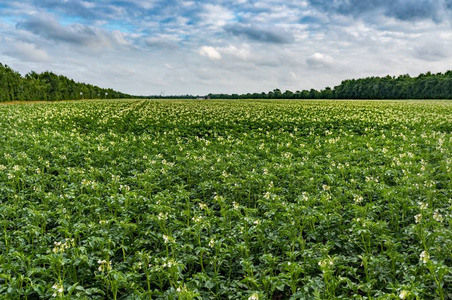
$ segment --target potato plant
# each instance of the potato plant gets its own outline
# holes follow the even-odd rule
[[[115,101],[87,101],[0,106],[0,295],[6,299],[368,299],[452,299],[452,103],[447,101],[247,101],[119,100]]]

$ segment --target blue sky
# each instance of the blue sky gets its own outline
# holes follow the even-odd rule
[[[0,6],[0,62],[8,65],[24,74],[32,70],[39,72],[49,70],[83,82],[116,89],[127,93],[143,95],[158,94],[174,95],[187,94],[267,92],[276,88],[292,91],[338,85],[343,79],[376,76],[407,74],[415,76],[426,71],[443,72],[452,68],[452,0],[288,0],[284,1],[266,0],[207,1],[181,0],[20,0],[3,0]]]

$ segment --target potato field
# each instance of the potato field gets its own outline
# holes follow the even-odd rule
[[[0,299],[270,299],[452,299],[452,101],[330,101],[266,100],[105,100],[0,105]]]

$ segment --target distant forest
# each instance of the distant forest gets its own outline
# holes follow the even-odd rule
[[[371,77],[360,79],[350,79],[342,81],[341,84],[333,88],[328,87],[319,91],[313,89],[293,92],[289,91],[282,92],[278,89],[265,93],[241,94],[243,95],[234,94],[230,95],[224,94],[209,94],[210,99],[242,99],[246,98],[265,99],[452,99],[452,70],[445,73],[441,73],[433,74],[429,72],[420,75],[416,77],[410,77],[409,75],[378,77]]]
[[[291,92],[287,90],[283,93],[279,88],[268,92],[240,94],[209,94],[201,97],[213,99],[452,99],[452,70],[447,72],[434,74],[428,72],[415,77],[407,75],[379,77],[371,77],[360,79],[350,79],[342,81],[340,85],[333,88],[328,87],[320,91],[314,89]],[[192,95],[170,96],[157,95],[153,96],[135,96],[108,89],[101,88],[90,84],[80,83],[61,75],[57,75],[49,71],[44,72],[39,74],[33,71],[23,76],[9,67],[0,63],[0,101],[27,100],[50,100],[106,99],[119,98],[140,98],[147,99],[168,98],[191,99],[200,97]]]
[[[58,75],[48,71],[39,74],[33,71],[23,76],[6,65],[0,64],[0,101],[31,100],[45,100],[49,101],[62,100],[92,99],[107,98],[128,98],[132,96],[110,89],[106,89],[91,85],[92,84],[79,83],[64,76]]]
[[[266,93],[228,94],[214,94],[212,93],[202,97],[213,99],[452,99],[452,70],[447,72],[434,74],[430,72],[414,77],[407,75],[379,77],[371,77],[360,79],[350,79],[342,81],[341,84],[333,88],[328,87],[320,91],[315,89],[298,91],[293,92],[288,90],[283,92],[279,89],[275,89]],[[195,98],[200,96],[194,96],[187,95],[183,96],[151,96],[142,98]]]

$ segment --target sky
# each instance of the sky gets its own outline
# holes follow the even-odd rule
[[[293,91],[308,89],[321,89],[338,85],[345,79],[379,76],[408,74],[414,76],[430,71],[436,73],[452,70],[452,0],[238,0],[234,1],[218,0],[206,1],[182,0],[0,0],[0,61],[23,74],[33,71],[40,72],[48,70],[75,80],[135,95],[205,95],[209,93],[242,93],[267,92],[276,88]]]

